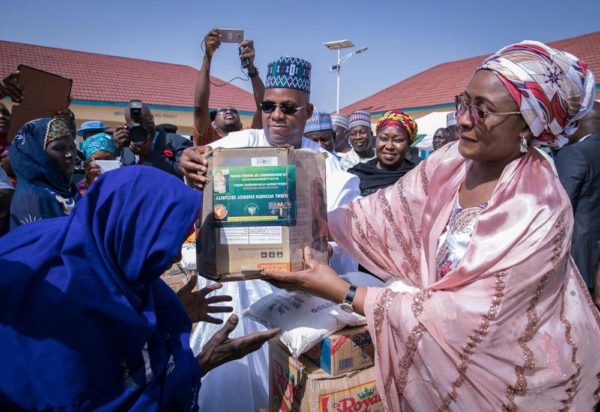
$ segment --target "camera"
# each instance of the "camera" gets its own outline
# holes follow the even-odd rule
[[[142,102],[139,100],[131,100],[129,103],[129,108],[132,121],[132,124],[127,126],[129,137],[132,143],[137,144],[144,144],[146,141],[148,133],[142,124]]]

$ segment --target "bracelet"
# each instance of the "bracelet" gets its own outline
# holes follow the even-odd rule
[[[258,69],[255,69],[255,71],[251,73],[252,72],[249,72],[247,73],[249,78],[255,78],[259,73]]]

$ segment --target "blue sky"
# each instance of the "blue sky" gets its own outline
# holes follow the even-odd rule
[[[341,84],[341,107],[345,106],[439,63],[492,52],[510,43],[526,39],[552,41],[600,30],[600,1],[596,0],[505,0],[492,2],[483,0],[443,1],[346,1],[334,0],[306,1],[170,0],[127,1],[23,0],[14,1],[0,0],[1,21],[0,39],[188,65],[199,68],[202,59],[201,40],[212,27],[244,28],[246,37],[255,41],[257,67],[264,74],[268,61],[282,55],[303,57],[313,64],[312,100],[320,110],[335,111],[336,77],[329,70],[337,56],[321,44],[326,41],[349,38],[357,46],[368,46],[368,51],[351,59],[342,67]],[[224,80],[240,75],[236,46],[223,44],[213,59],[212,74]],[[250,91],[250,83],[237,80],[233,83]]]

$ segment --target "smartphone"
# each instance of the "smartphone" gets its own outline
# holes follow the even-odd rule
[[[250,64],[250,60],[249,58],[245,58],[241,60],[241,64],[242,68],[246,69],[249,65]],[[243,50],[244,49],[240,46],[238,49],[239,55],[241,55]]]
[[[102,172],[103,173],[120,168],[122,165],[120,161],[118,160],[93,160],[92,163],[100,168]]]
[[[244,30],[242,29],[219,28],[218,29],[221,35],[221,43],[241,43],[244,39]]]

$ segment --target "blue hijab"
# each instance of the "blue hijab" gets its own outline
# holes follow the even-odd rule
[[[195,410],[200,380],[199,366],[189,346],[190,322],[178,298],[159,277],[177,255],[201,205],[201,193],[188,188],[177,178],[152,167],[130,166],[101,175],[69,216],[44,220],[19,227],[0,239],[0,411],[16,406],[27,409],[158,411],[163,410]]]
[[[60,119],[44,118],[29,122],[18,132],[9,150],[9,157],[11,166],[17,177],[17,186],[12,200],[10,224],[11,229],[30,222],[47,218],[67,215],[71,210],[80,197],[75,185],[63,175],[59,169],[46,153],[44,149],[44,143],[55,128],[48,127],[49,123],[57,124],[64,121]],[[69,128],[65,123],[64,127]]]

